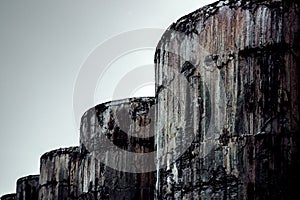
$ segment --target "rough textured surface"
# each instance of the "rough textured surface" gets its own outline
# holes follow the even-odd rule
[[[78,172],[78,167],[80,156],[79,147],[69,147],[71,148],[66,148],[55,150],[48,152],[41,156],[40,163],[40,178],[39,185],[40,183],[39,195],[39,199],[42,200],[61,199],[59,200],[75,199],[77,198]]]
[[[166,31],[157,47],[155,58],[156,68],[157,111],[156,144],[158,152],[158,165],[165,167],[157,172],[157,199],[286,199],[296,193],[296,183],[299,178],[299,70],[299,1],[218,1],[181,18]],[[192,144],[188,149],[176,162],[172,162],[173,157],[190,137],[194,137]]]
[[[17,191],[16,189],[17,195],[17,199],[20,200],[29,200],[27,199],[34,200],[38,200],[39,182],[39,175],[32,175],[24,177],[23,177],[17,180]]]
[[[110,102],[96,106],[85,113],[81,120],[80,138],[81,152],[84,156],[81,161],[79,174],[80,180],[79,189],[81,194],[80,199],[87,199],[153,199],[154,189],[154,172],[142,173],[136,173],[124,172],[111,168],[111,164],[119,162],[120,157],[116,156],[114,152],[110,153],[111,148],[106,146],[104,140],[107,139],[120,148],[128,152],[141,153],[152,152],[154,149],[154,140],[153,136],[154,132],[153,123],[151,124],[150,108],[154,105],[154,98],[134,98]],[[101,163],[99,160],[99,155],[104,158]],[[153,160],[147,161],[154,165],[154,157]],[[132,161],[128,157],[128,162]],[[90,154],[89,150],[93,150]]]
[[[16,198],[16,193],[11,193],[13,194],[9,194],[3,195],[0,199],[3,200],[15,200]]]
[[[80,132],[80,147],[60,149],[45,153],[41,158],[38,199],[79,199],[83,200],[104,199],[247,199],[294,199],[298,194],[300,160],[299,149],[300,141],[299,120],[299,3],[295,0],[255,0],[251,1],[225,0],[209,5],[183,17],[169,27],[158,44],[155,56],[156,98],[135,98],[110,102],[98,105],[85,113],[82,118]],[[2,195],[1,200],[20,199],[36,199],[37,183],[38,176],[23,177],[17,181],[17,194]],[[122,172],[111,165],[124,162],[136,163],[136,167],[156,164],[157,172],[138,173]],[[138,156],[129,157],[130,153],[147,155],[157,149],[157,163],[155,157],[139,160]],[[124,160],[117,156],[109,144],[126,152]],[[155,104],[155,117],[151,112]],[[157,132],[154,142],[153,131]]]

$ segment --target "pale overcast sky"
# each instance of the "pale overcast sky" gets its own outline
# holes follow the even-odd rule
[[[145,28],[166,28],[180,17],[214,1],[210,0],[89,0],[82,1],[76,0],[0,0],[0,118],[0,163],[0,195],[15,192],[15,185],[18,178],[28,175],[39,173],[39,159],[42,154],[50,150],[62,147],[74,146],[79,144],[79,131],[74,119],[73,102],[73,93],[75,82],[81,67],[90,54],[97,46],[115,35],[128,31]],[[132,65],[143,65],[153,63],[153,49],[152,49],[130,55],[119,62],[124,62],[119,65],[132,70]],[[143,94],[152,94],[152,85],[146,85]],[[104,91],[95,91],[96,95],[102,95],[100,99],[109,99]]]

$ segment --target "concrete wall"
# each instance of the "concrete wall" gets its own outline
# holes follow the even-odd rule
[[[130,153],[141,153],[153,152],[154,148],[154,116],[151,116],[151,107],[154,108],[154,98],[134,98],[110,102],[99,105],[91,109],[84,114],[81,120],[80,138],[81,152],[84,156],[80,163],[79,178],[80,179],[79,188],[80,193],[85,193],[80,198],[85,199],[93,198],[97,199],[153,199],[154,189],[154,172],[135,173],[134,168],[137,168],[136,172],[140,172],[138,168],[150,167],[147,164],[154,166],[154,157],[150,160],[140,159],[134,154],[130,157]]]
[[[299,1],[219,1],[183,17],[169,27],[158,44],[155,57],[156,67],[155,72],[156,76],[157,104],[156,126],[158,159],[158,165],[163,168],[157,172],[157,199],[285,199],[296,192],[294,183],[299,175],[299,138],[299,67]],[[175,159],[186,145],[190,148],[177,160]]]
[[[39,196],[40,200],[46,199],[44,200],[58,199],[62,200],[71,199],[76,199],[78,194],[77,195],[78,181],[78,167],[80,156],[79,147],[72,147],[68,148],[64,148],[55,150],[48,152],[41,156],[40,163],[40,178],[39,185],[40,183]]]
[[[1,196],[0,200],[1,199],[2,200],[15,200],[16,198],[16,193],[12,193],[14,194],[8,194]]]
[[[18,200],[25,200],[29,199],[32,200],[36,200],[38,199],[39,183],[39,175],[28,175],[30,176],[23,177],[17,180],[17,186],[16,188],[17,196],[16,196]]]

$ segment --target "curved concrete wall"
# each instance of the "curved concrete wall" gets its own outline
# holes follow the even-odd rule
[[[39,183],[39,175],[28,175],[30,176],[23,177],[17,180],[17,199],[20,200],[28,200],[28,199],[32,200],[36,200],[38,199]]]
[[[51,151],[46,153],[41,156],[40,163],[40,178],[39,185],[40,183],[39,195],[39,199],[42,200],[59,199],[63,200],[70,199],[76,199],[77,197],[78,170],[78,165],[80,157],[79,147],[71,147],[69,148],[64,148]]]
[[[110,102],[99,105],[91,109],[84,114],[81,120],[80,138],[81,152],[84,156],[80,163],[79,178],[81,180],[79,184],[79,190],[82,195],[82,199],[88,198],[88,196],[92,196],[96,199],[153,199],[154,189],[154,172],[140,173],[122,172],[113,166],[116,163],[120,162],[120,156],[112,150],[116,147],[122,153],[145,153],[154,151],[154,139],[153,134],[154,126],[154,116],[151,116],[151,110],[154,106],[154,98],[134,98]],[[154,159],[152,156],[152,160],[138,160],[145,163],[135,163],[136,166],[143,167],[147,163],[154,165]],[[124,157],[125,162],[135,162],[135,156],[131,157]]]
[[[16,200],[17,198],[16,199],[16,194],[14,193],[10,194],[8,194],[1,196],[0,200],[1,199],[2,200]]]
[[[299,62],[299,1],[236,1],[218,1],[181,18],[166,31],[157,47],[155,59],[156,65],[157,114],[156,125],[158,165],[164,167],[158,172],[157,181],[158,199],[269,199],[286,198],[297,191],[294,184],[299,174],[296,169],[299,165],[299,135]],[[189,145],[188,149],[176,162],[172,163],[180,149]],[[193,137],[191,144],[184,143]]]

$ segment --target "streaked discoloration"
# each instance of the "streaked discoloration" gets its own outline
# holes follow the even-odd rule
[[[299,92],[299,28],[299,5],[297,1],[218,1],[183,17],[171,25],[162,38],[158,45],[155,57],[156,67],[157,108],[156,125],[156,147],[167,152],[158,156],[158,163],[168,163],[167,167],[157,172],[157,199],[272,199],[285,198],[296,191],[293,182],[299,173],[294,169],[299,167]],[[184,132],[183,137],[195,136],[193,143],[183,156],[175,162],[171,162],[172,156],[183,143],[168,125],[177,126],[182,120],[192,122],[181,126]],[[184,82],[180,76],[172,76],[174,72],[187,78],[188,82]],[[169,90],[176,91],[175,95],[170,94]],[[178,101],[186,102],[178,105]],[[183,32],[187,37],[182,37]]]

